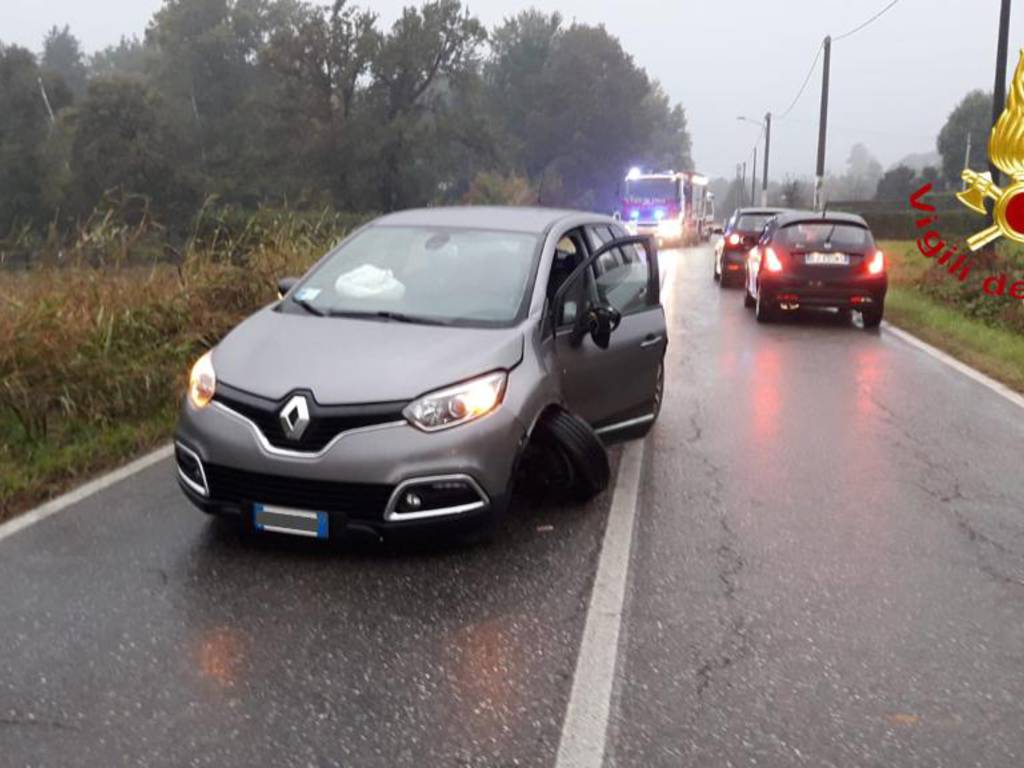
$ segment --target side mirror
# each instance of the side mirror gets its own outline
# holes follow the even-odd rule
[[[298,283],[300,278],[296,277],[282,277],[277,282],[278,298],[283,299],[286,294]]]
[[[613,214],[613,219],[617,221],[621,221],[622,220],[622,216],[620,211],[615,211]]]
[[[596,345],[602,349],[607,349],[610,344],[611,335],[619,326],[622,320],[621,313],[610,305],[589,306],[586,311],[580,315],[574,327],[571,339],[573,344],[577,345],[581,343],[584,335],[589,332]]]

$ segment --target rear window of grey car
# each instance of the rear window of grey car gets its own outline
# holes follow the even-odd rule
[[[741,215],[736,224],[735,229],[742,232],[760,232],[764,227],[768,220],[777,215],[773,213],[771,214],[751,214]]]
[[[539,237],[528,233],[455,228],[378,226],[367,228],[337,249],[291,292],[291,299],[307,303],[323,314],[357,314],[398,313],[444,324],[488,327],[513,323],[518,318],[534,273],[534,264],[539,248]]]

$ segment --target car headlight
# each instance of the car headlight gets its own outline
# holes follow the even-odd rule
[[[428,432],[449,428],[475,420],[495,410],[503,400],[507,383],[507,372],[495,372],[448,388],[424,395],[413,402],[403,411],[403,415],[416,427]]]
[[[188,395],[189,399],[193,406],[200,409],[206,407],[214,397],[216,386],[216,377],[212,361],[212,351],[207,351],[193,366],[190,373]]]

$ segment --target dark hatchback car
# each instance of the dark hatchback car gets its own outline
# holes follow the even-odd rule
[[[744,269],[748,252],[757,242],[768,220],[782,212],[780,208],[739,208],[727,222],[721,238],[716,244],[713,276],[724,288],[731,279],[739,284]]]
[[[757,245],[748,252],[745,273],[745,305],[756,309],[756,318],[762,322],[773,320],[783,312],[795,311],[803,307],[832,307],[843,311],[860,310],[865,328],[878,327],[883,317],[887,283],[887,271],[884,253],[876,247],[871,231],[863,218],[853,214],[791,211],[782,213],[768,221]]]

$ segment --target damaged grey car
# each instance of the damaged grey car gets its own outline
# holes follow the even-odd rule
[[[547,209],[478,207],[413,210],[384,216],[354,232],[299,278],[279,281],[279,299],[244,321],[194,364],[175,436],[177,478],[187,498],[206,513],[237,516],[248,529],[323,538],[358,529],[380,535],[394,529],[443,526],[490,534],[507,508],[517,477],[584,501],[609,485],[608,442],[644,436],[657,418],[662,400],[667,330],[659,295],[658,256],[648,238],[628,236],[618,221],[600,215]]]

